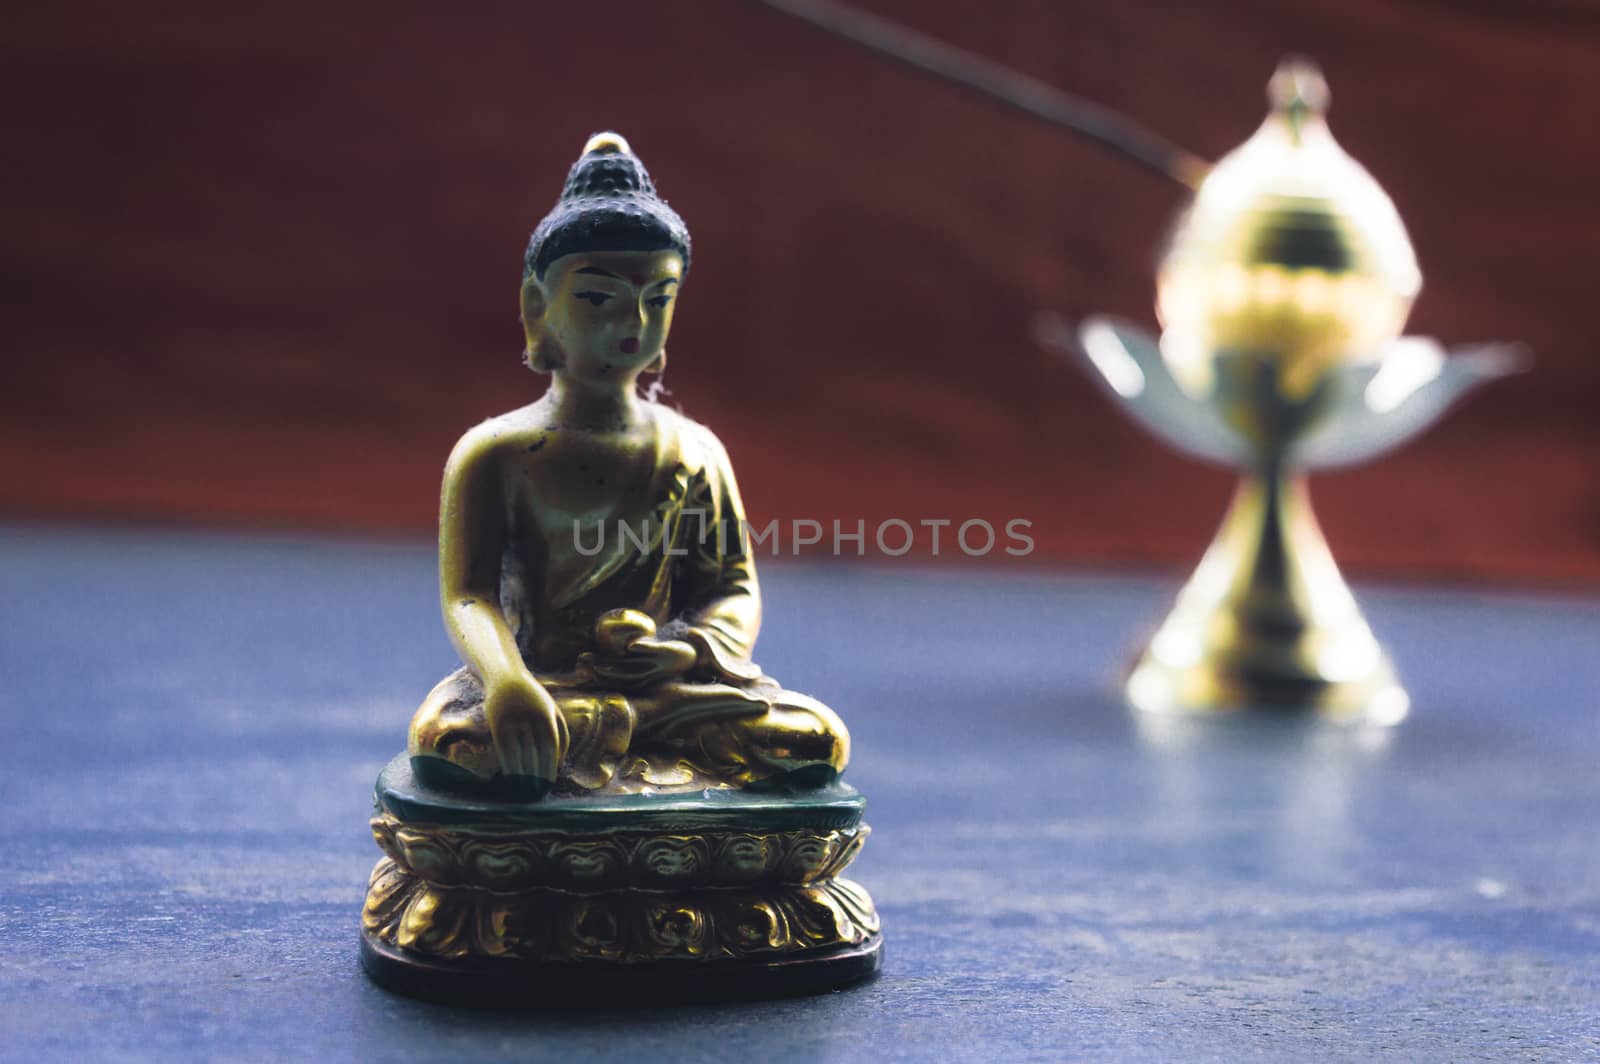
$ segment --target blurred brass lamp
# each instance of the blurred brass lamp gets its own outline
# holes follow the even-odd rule
[[[1238,468],[1242,478],[1221,530],[1128,678],[1127,693],[1135,708],[1158,713],[1224,715],[1245,712],[1308,714],[1340,723],[1390,725],[1407,715],[1409,698],[1338,570],[1310,508],[1306,471],[1347,465],[1376,456],[1417,434],[1473,386],[1514,370],[1521,352],[1506,345],[1481,346],[1449,354],[1432,340],[1399,335],[1422,282],[1413,249],[1393,203],[1373,177],[1335,143],[1324,120],[1328,90],[1314,66],[1292,59],[1271,80],[1272,112],[1256,134],[1205,174],[1159,268],[1157,309],[1163,330],[1158,341],[1131,325],[1099,316],[1084,323],[1075,337],[1093,375],[1137,421],[1183,452]]]
[[[1270,81],[1271,114],[1251,139],[1214,165],[1113,111],[900,24],[832,0],[759,0],[763,5],[871,53],[1062,130],[1195,193],[1159,268],[1157,308],[1163,329],[1159,342],[1126,323],[1093,317],[1076,330],[1056,316],[1040,320],[1040,342],[1085,357],[1094,376],[1138,422],[1183,451],[1241,470],[1241,484],[1216,539],[1128,679],[1128,693],[1135,707],[1162,714],[1225,716],[1249,712],[1308,715],[1340,723],[1388,725],[1404,719],[1410,700],[1339,573],[1313,516],[1304,479],[1307,470],[1348,465],[1376,456],[1417,434],[1477,384],[1515,370],[1523,355],[1514,345],[1484,345],[1447,355],[1434,340],[1399,335],[1422,282],[1415,255],[1397,210],[1379,184],[1333,140],[1324,120],[1328,91],[1314,65],[1291,58]]]

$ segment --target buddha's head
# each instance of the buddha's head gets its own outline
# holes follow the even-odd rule
[[[525,254],[521,300],[529,366],[587,384],[628,383],[644,370],[658,371],[664,366],[666,341],[678,292],[690,264],[690,241],[684,222],[657,194],[648,173],[623,138],[611,132],[592,136],[570,171],[559,201],[533,232]]]

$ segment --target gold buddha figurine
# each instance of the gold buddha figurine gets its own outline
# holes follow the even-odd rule
[[[849,734],[835,713],[812,698],[783,689],[750,660],[761,617],[760,594],[739,493],[725,449],[709,429],[638,393],[641,375],[664,369],[666,341],[691,257],[688,231],[620,135],[591,137],[553,210],[537,225],[526,250],[520,299],[529,367],[552,376],[549,388],[537,402],[480,424],[460,438],[442,480],[439,584],[445,625],[465,664],[435,687],[412,718],[408,747],[416,777],[431,786],[520,795],[653,792],[728,787],[826,784],[843,771],[849,755]]]
[[[762,609],[743,507],[725,449],[709,429],[639,394],[640,375],[663,369],[667,336],[690,261],[689,235],[621,136],[593,136],[526,249],[521,297],[529,366],[552,377],[541,399],[468,430],[449,457],[441,496],[440,575],[444,622],[465,664],[435,687],[412,718],[407,749],[379,773],[370,828],[383,854],[370,874],[362,918],[362,964],[381,986],[422,997],[524,1008],[566,1000],[625,1002],[809,992],[867,979],[878,969],[883,939],[870,895],[842,874],[867,840],[863,796],[838,777],[850,756],[847,730],[826,705],[782,688],[750,660]]]

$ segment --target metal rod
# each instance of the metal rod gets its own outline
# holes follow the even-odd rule
[[[945,82],[966,89],[1085,138],[1146,169],[1193,190],[1211,164],[1120,115],[978,55],[963,50],[883,18],[830,0],[757,0],[761,4],[881,56],[891,58]]]

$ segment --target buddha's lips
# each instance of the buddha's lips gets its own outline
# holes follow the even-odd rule
[[[622,352],[628,354],[632,354],[637,352],[639,347],[639,339],[630,337],[622,340],[619,345]]]

